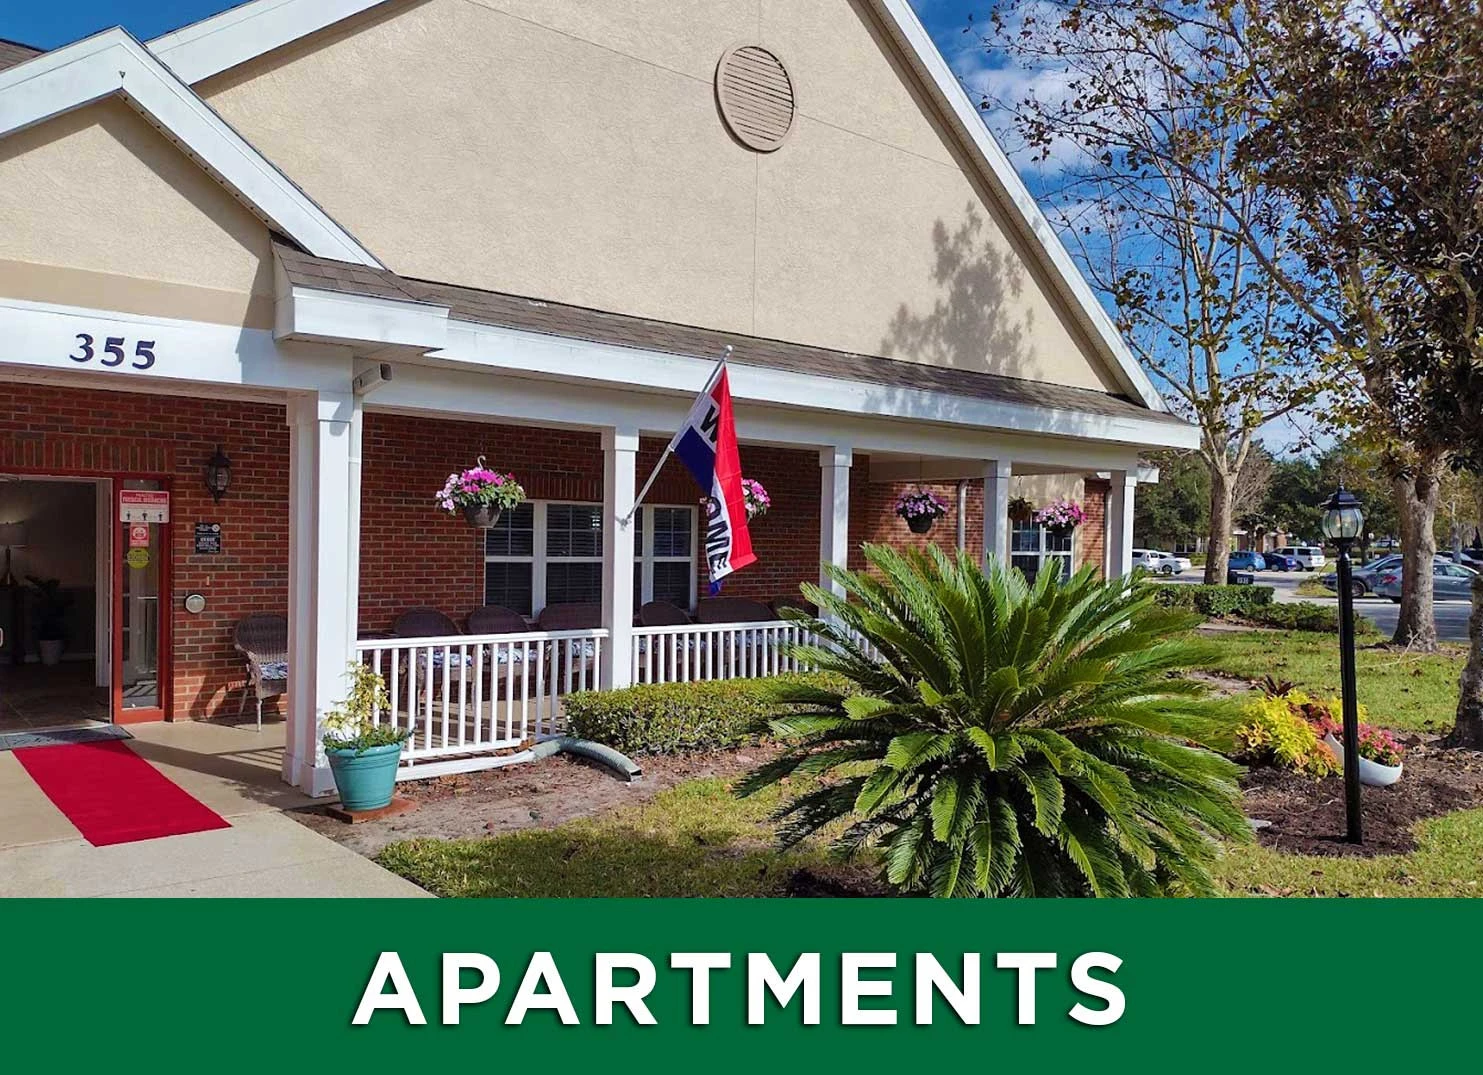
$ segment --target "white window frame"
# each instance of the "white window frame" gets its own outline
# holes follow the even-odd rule
[[[635,569],[640,582],[641,604],[653,599],[653,565],[657,562],[689,562],[689,593],[688,608],[694,609],[697,599],[696,561],[698,510],[694,504],[665,504],[641,505],[643,546],[635,555]],[[484,567],[479,596],[481,604],[487,599],[488,567],[491,563],[531,563],[532,617],[537,617],[547,604],[547,569],[549,563],[602,563],[602,555],[552,557],[547,554],[548,508],[553,505],[602,509],[600,504],[569,499],[529,500],[532,511],[532,553],[528,555],[488,554],[486,539],[481,533],[480,540]],[[653,514],[656,509],[680,509],[689,511],[691,520],[690,556],[686,557],[654,557],[653,550],[655,529]],[[602,540],[609,541],[609,532],[605,526]]]
[[[1034,527],[1038,535],[1037,549],[1033,550],[1018,549],[1014,547],[1014,535],[1016,530],[1023,532],[1029,529],[1019,522],[1011,522],[1009,558],[1012,566],[1016,558],[1027,557],[1035,557],[1037,561],[1037,576],[1049,560],[1066,560],[1068,569],[1063,577],[1069,577],[1078,569],[1079,545],[1077,530],[1071,532],[1071,548],[1067,550],[1050,550],[1046,549],[1047,539],[1047,528],[1043,526]]]
[[[698,537],[697,531],[699,511],[696,505],[661,503],[641,506],[640,511],[643,516],[641,525],[642,547],[636,554],[635,567],[641,579],[640,605],[653,600],[654,564],[683,562],[689,564],[688,576],[689,586],[686,608],[693,611],[697,604],[697,576],[696,553]],[[669,556],[657,557],[653,551],[655,534],[654,517],[655,510],[675,509],[688,511],[691,522],[690,547],[689,555],[684,557]]]

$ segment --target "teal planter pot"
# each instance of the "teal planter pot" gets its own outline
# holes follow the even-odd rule
[[[379,809],[388,805],[393,797],[398,764],[402,748],[402,744],[389,744],[358,751],[351,749],[327,749],[326,753],[343,806],[346,810],[359,812]]]

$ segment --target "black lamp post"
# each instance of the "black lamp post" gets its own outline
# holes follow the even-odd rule
[[[1359,500],[1341,485],[1325,506],[1322,524],[1323,534],[1337,546],[1337,584],[1340,606],[1339,640],[1340,644],[1345,795],[1348,843],[1362,843],[1358,742],[1358,726],[1355,660],[1354,619],[1350,547],[1363,531],[1364,518]]]
[[[230,486],[232,461],[224,454],[219,444],[214,454],[207,464],[205,472],[205,484],[214,501],[219,503]]]

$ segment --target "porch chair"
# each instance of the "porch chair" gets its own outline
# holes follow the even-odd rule
[[[670,602],[656,600],[646,603],[639,609],[638,616],[639,626],[646,627],[686,626],[695,622],[688,612]],[[647,658],[650,645],[655,643],[655,659],[660,661],[668,650],[669,641],[662,635],[655,638],[638,638],[635,645],[640,679],[646,678],[651,665]],[[704,643],[694,638],[685,639],[685,654],[692,654]]]
[[[243,715],[249,695],[256,698],[257,730],[261,732],[263,699],[286,693],[288,686],[288,625],[286,615],[261,613],[250,615],[237,622],[234,631],[234,647],[243,655],[246,665],[246,677],[239,707],[239,720]]]
[[[779,616],[765,604],[751,599],[732,597],[702,598],[698,603],[696,621],[705,624],[724,624],[749,623],[779,620]],[[764,641],[758,632],[745,631],[737,634],[735,643],[745,652],[759,652]]]
[[[528,674],[526,663],[528,655],[533,651],[534,645],[509,644],[491,648],[491,652],[484,665],[492,690],[490,698],[498,697],[500,692],[506,690],[507,680],[505,669],[512,659],[517,666],[513,689],[518,693]],[[479,636],[524,633],[532,630],[525,617],[507,607],[496,605],[485,605],[470,612],[466,620],[467,634]]]
[[[537,628],[542,631],[568,631],[602,627],[602,605],[595,603],[557,603],[545,606],[537,618]],[[585,680],[593,689],[598,685],[598,670],[595,663],[595,647],[589,639],[573,646],[568,642],[560,642],[552,645],[551,653],[550,682],[559,688],[566,682],[561,674],[560,657],[567,647],[572,646],[571,669],[573,682],[579,684]]]
[[[463,634],[456,622],[438,609],[428,606],[415,606],[404,611],[393,621],[392,636],[404,639],[453,636]],[[431,654],[432,671],[426,674],[427,685],[434,698],[441,694],[441,677],[435,674],[443,668],[445,653],[440,649],[434,649]],[[417,652],[417,689],[421,687],[424,676],[421,671],[428,665],[428,653]],[[467,665],[472,663],[472,657],[465,658],[449,650],[448,655],[454,668],[462,672]],[[404,671],[409,667],[403,662]]]
[[[646,627],[679,626],[693,623],[691,616],[684,610],[669,602],[663,601],[652,601],[641,606],[639,613],[640,625]]]
[[[746,623],[776,620],[780,618],[768,606],[752,599],[730,597],[702,598],[697,605],[696,622],[704,624]]]

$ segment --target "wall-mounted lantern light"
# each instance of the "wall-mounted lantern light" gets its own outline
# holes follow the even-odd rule
[[[214,454],[207,464],[205,472],[205,481],[208,492],[212,495],[214,501],[219,502],[228,490],[231,478],[231,461],[224,453],[219,444]]]

